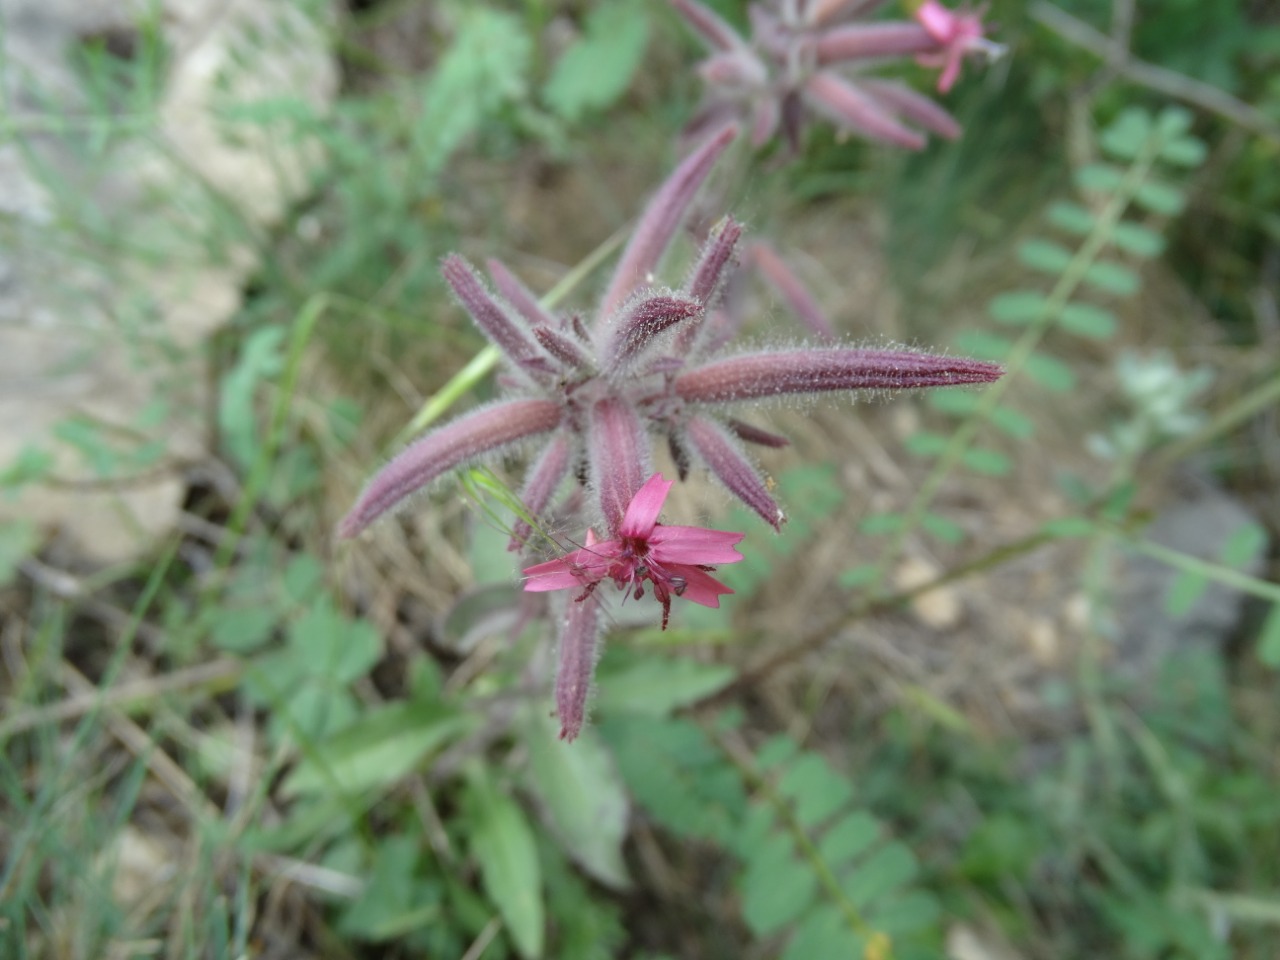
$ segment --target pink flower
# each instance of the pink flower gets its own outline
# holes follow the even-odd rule
[[[978,54],[988,59],[994,59],[1004,52],[1004,47],[985,39],[982,19],[986,9],[985,5],[972,10],[967,7],[952,11],[937,0],[925,0],[914,13],[915,18],[941,48],[938,52],[924,53],[917,56],[917,62],[924,66],[942,69],[936,89],[943,93],[949,92],[959,76],[963,60],[968,54]]]
[[[719,608],[719,596],[734,592],[708,574],[716,564],[733,563],[743,558],[733,546],[743,539],[744,534],[687,526],[661,524],[656,521],[673,482],[664,480],[661,474],[654,474],[643,484],[627,506],[615,539],[599,541],[590,529],[584,546],[559,558],[524,569],[526,591],[537,592],[584,588],[577,601],[584,601],[603,580],[611,580],[639,600],[644,594],[644,582],[648,581],[663,609],[662,628],[667,628],[672,595],[709,607]]]

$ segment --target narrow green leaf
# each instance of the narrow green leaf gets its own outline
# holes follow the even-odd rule
[[[1114,313],[1106,308],[1086,303],[1069,303],[1064,306],[1058,320],[1059,325],[1072,334],[1098,340],[1107,339],[1114,335],[1118,324]]]
[[[923,457],[933,457],[939,455],[948,446],[948,439],[937,434],[922,431],[914,434],[907,439],[904,445],[907,450],[915,455]]]
[[[1182,193],[1173,186],[1152,180],[1147,180],[1140,184],[1135,192],[1135,202],[1143,208],[1153,213],[1164,216],[1172,216],[1181,212],[1185,202]]]
[[[1010,340],[1002,336],[981,331],[969,331],[956,338],[956,349],[966,354],[980,359],[1001,360],[1007,357],[1012,348],[1012,344]]]
[[[1143,225],[1130,222],[1120,222],[1115,225],[1110,239],[1118,249],[1138,257],[1147,258],[1156,257],[1163,252],[1165,245],[1163,237]]]
[[[990,411],[990,420],[999,429],[1006,434],[1017,439],[1026,439],[1033,435],[1036,428],[1030,419],[1019,411],[1008,407],[998,407]]]
[[[1012,461],[1004,454],[997,451],[979,447],[972,447],[964,452],[962,459],[965,466],[977,473],[989,476],[1004,476],[1012,470]]]
[[[1083,278],[1085,282],[1098,289],[1116,296],[1130,296],[1139,289],[1140,282],[1137,274],[1127,267],[1108,261],[1099,261],[1090,265],[1086,270]]]
[[[424,758],[469,729],[474,721],[438,703],[402,702],[367,712],[345,729],[333,736],[318,742],[283,782],[283,793],[293,795],[339,791],[351,796],[385,787],[401,779],[417,767]]]
[[[558,727],[542,708],[534,708],[522,726],[525,742],[529,750],[529,784],[554,833],[569,856],[594,878],[615,889],[626,889],[630,884],[622,854],[622,844],[626,837],[629,809],[628,795],[609,753],[593,728],[586,728],[574,743],[566,744],[558,739]]]
[[[905,518],[900,514],[888,512],[869,515],[860,522],[858,530],[867,535],[885,535],[894,533],[902,529],[905,523]]]
[[[1061,245],[1054,242],[1038,238],[1023,241],[1017,248],[1017,255],[1020,262],[1028,268],[1055,275],[1061,274],[1071,261],[1071,252]]]
[[[1095,163],[1079,168],[1074,175],[1074,180],[1080,189],[1091,192],[1112,193],[1118,189],[1124,180],[1124,171],[1114,165],[1103,163]]]
[[[1075,387],[1076,379],[1074,374],[1067,365],[1053,357],[1040,353],[1033,353],[1026,359],[1025,370],[1027,375],[1044,387],[1056,392],[1067,392]]]
[[[37,524],[29,520],[18,519],[8,522],[0,528],[0,586],[6,586],[15,576],[21,561],[33,554],[39,545],[40,531]]]
[[[1010,291],[996,296],[989,302],[987,310],[989,316],[997,322],[1012,325],[1032,323],[1040,319],[1047,305],[1047,300],[1043,294],[1032,291]]]
[[[587,111],[607,108],[626,91],[643,56],[648,38],[649,20],[644,5],[632,2],[615,2],[597,6],[588,14],[583,35],[568,48],[556,64],[543,92],[546,103],[565,120],[575,122]]]
[[[940,515],[932,513],[926,513],[921,519],[921,525],[929,534],[942,541],[949,544],[957,544],[963,541],[965,537],[965,533],[962,527],[949,519]]]
[[[1171,164],[1188,168],[1195,168],[1202,164],[1207,155],[1207,149],[1204,142],[1193,136],[1182,136],[1170,140],[1163,145],[1160,150],[1161,159]]]
[[[1263,664],[1272,668],[1280,668],[1280,603],[1273,604],[1260,633],[1258,643],[1258,657]]]
[[[846,590],[855,590],[875,583],[879,576],[878,568],[873,564],[863,564],[843,571],[840,575],[838,581],[840,587]]]
[[[471,852],[479,866],[485,892],[500,914],[515,946],[522,956],[530,960],[541,957],[544,947],[545,926],[541,871],[533,832],[521,808],[493,783],[487,770],[477,762],[468,771],[464,810],[468,822],[463,834],[470,837]]]
[[[666,716],[676,709],[698,700],[719,690],[731,681],[735,674],[733,667],[717,664],[702,664],[685,657],[649,657],[618,672],[605,673],[600,676],[598,701],[607,711],[638,713],[653,716]]]
[[[1051,205],[1046,212],[1046,216],[1050,224],[1067,232],[1079,235],[1087,235],[1094,227],[1096,220],[1092,213],[1084,207],[1074,202],[1058,201]]]
[[[872,918],[872,923],[877,930],[891,938],[900,937],[927,929],[936,923],[940,914],[940,908],[936,898],[927,892],[920,890],[912,890],[877,908]]]

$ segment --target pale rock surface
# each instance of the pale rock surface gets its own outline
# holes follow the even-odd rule
[[[219,111],[265,99],[301,101],[319,116],[336,93],[337,69],[328,44],[335,0],[164,0],[159,15],[170,57],[155,113],[131,140],[116,140],[94,153],[85,123],[59,130],[61,120],[87,117],[88,107],[69,55],[87,35],[129,34],[140,11],[153,10],[152,0],[0,0],[3,77],[12,112],[0,120],[0,473],[26,449],[38,448],[55,456],[56,485],[22,487],[16,497],[0,493],[0,522],[22,518],[60,532],[93,563],[110,563],[136,556],[173,527],[185,489],[179,466],[204,454],[206,390],[198,346],[235,313],[267,230],[305,190],[320,153],[288,126],[219,120]],[[76,450],[55,438],[54,429],[76,417],[98,425],[96,435],[125,449],[161,444],[164,454],[105,483]],[[118,242],[113,250],[99,242],[104,234]],[[88,227],[94,216],[106,229]]]

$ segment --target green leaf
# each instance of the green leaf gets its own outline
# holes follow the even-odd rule
[[[1183,136],[1190,130],[1193,119],[1192,114],[1184,108],[1176,106],[1168,106],[1161,111],[1157,119],[1157,126],[1161,136],[1167,139],[1173,139]]]
[[[1104,163],[1095,163],[1079,168],[1074,175],[1075,182],[1080,189],[1090,192],[1111,193],[1115,192],[1124,181],[1124,171],[1116,166]]]
[[[218,402],[218,426],[227,451],[240,467],[249,467],[254,461],[258,451],[257,426],[254,402],[258,386],[280,374],[284,367],[284,346],[288,331],[282,325],[270,325],[253,331],[243,342],[240,356],[234,367],[223,377]]]
[[[1050,224],[1067,232],[1079,235],[1086,235],[1092,231],[1096,221],[1094,215],[1086,208],[1074,202],[1058,201],[1051,205],[1046,212],[1046,217]]]
[[[1047,299],[1041,293],[1030,291],[1012,291],[997,295],[988,303],[987,313],[994,320],[1002,324],[1017,325],[1033,323],[1041,318],[1047,306]]]
[[[524,98],[532,50],[532,40],[518,17],[480,5],[462,7],[458,33],[434,69],[422,97],[422,109],[415,131],[415,146],[426,174],[430,177],[439,174],[455,150],[504,105]]]
[[[1146,227],[1132,222],[1121,222],[1116,224],[1111,235],[1111,241],[1118,249],[1141,258],[1150,258],[1158,256],[1163,252],[1165,245],[1163,237]]]
[[[210,626],[209,639],[214,646],[230,652],[247,653],[259,649],[269,640],[280,619],[280,612],[269,605],[258,605],[239,608],[224,605],[214,611],[215,617]]]
[[[624,889],[631,884],[621,854],[627,832],[629,808],[628,796],[610,754],[593,728],[586,728],[572,745],[558,740],[558,727],[542,708],[531,710],[522,727],[529,754],[529,785],[553,832],[568,855],[594,878],[615,889]]]
[[[923,457],[934,457],[939,455],[948,447],[948,439],[939,435],[925,431],[920,431],[908,437],[904,444],[905,448],[912,454]]]
[[[1280,603],[1273,604],[1260,633],[1258,643],[1258,657],[1263,664],[1272,668],[1280,668]]]
[[[1130,296],[1138,290],[1140,283],[1137,274],[1127,267],[1108,261],[1097,261],[1087,268],[1083,277],[1084,282],[1105,292],[1118,296]]]
[[[877,819],[864,810],[855,810],[843,817],[823,834],[818,844],[819,854],[830,867],[837,871],[851,863],[879,839],[881,832],[881,825]]]
[[[853,866],[848,872],[841,886],[845,895],[860,911],[910,881],[917,873],[917,861],[908,847],[898,841],[892,841],[882,846],[869,856]]]
[[[1116,316],[1109,310],[1089,303],[1069,303],[1064,306],[1058,320],[1059,325],[1072,334],[1098,340],[1111,338],[1114,334],[1117,326]]]
[[[7,585],[14,579],[21,561],[34,553],[39,546],[40,532],[38,525],[30,520],[18,519],[6,522],[0,529],[0,587]]]
[[[627,712],[655,716],[667,716],[678,708],[694,702],[721,689],[735,677],[735,670],[728,665],[705,664],[683,657],[648,657],[619,672],[603,673],[598,679],[598,703],[609,712]]]
[[[1117,117],[1103,132],[1099,140],[1101,147],[1107,152],[1121,159],[1130,160],[1138,156],[1144,148],[1148,139],[1154,134],[1155,128],[1150,116],[1146,111],[1136,107],[1130,107],[1121,112]]]
[[[899,937],[932,927],[938,920],[940,913],[939,905],[935,897],[923,890],[913,890],[877,908],[874,917],[874,925],[879,932],[891,938]]]
[[[1184,570],[1178,572],[1170,583],[1164,599],[1164,608],[1166,613],[1173,618],[1184,618],[1191,610],[1207,588],[1209,583],[1208,579],[1201,574]]]
[[[853,794],[849,781],[834,770],[822,756],[812,752],[804,752],[787,769],[778,784],[778,793],[794,802],[796,820],[804,829],[812,829],[853,800]]]
[[[1072,254],[1068,249],[1054,242],[1037,238],[1023,241],[1017,248],[1017,255],[1020,262],[1028,268],[1055,275],[1061,274],[1071,262]]]
[[[1055,358],[1041,353],[1033,353],[1026,359],[1025,370],[1027,375],[1044,387],[1056,392],[1066,392],[1073,389],[1076,382],[1075,375],[1068,366]]]
[[[1002,453],[997,451],[979,447],[972,447],[964,452],[962,460],[966,467],[975,472],[989,476],[1004,476],[1012,470],[1012,463],[1008,457]]]
[[[1033,422],[1026,416],[1019,411],[1006,407],[998,407],[990,411],[990,420],[997,428],[1006,434],[1017,439],[1026,439],[1033,435],[1035,428]]]
[[[1245,523],[1234,530],[1224,545],[1219,556],[1225,565],[1237,568],[1244,567],[1264,553],[1267,543],[1267,534],[1261,526],[1255,523]]]
[[[1205,143],[1194,136],[1182,136],[1170,140],[1162,145],[1160,152],[1161,159],[1171,164],[1188,168],[1195,168],[1202,164],[1207,155],[1207,149]]]
[[[965,538],[965,533],[962,527],[949,519],[940,515],[932,513],[927,513],[921,517],[921,525],[929,534],[946,543],[953,544],[961,543]]]
[[[972,412],[980,402],[979,393],[960,390],[934,390],[925,394],[925,402],[935,410],[957,416],[964,416]]]
[[[465,833],[470,837],[471,853],[479,865],[484,889],[491,902],[496,906],[517,949],[523,957],[533,960],[542,956],[544,948],[545,926],[541,872],[532,828],[520,807],[494,784],[487,770],[477,761],[468,769],[464,808],[467,821]]]
[[[339,922],[339,929],[346,935],[377,942],[401,938],[428,924],[441,921],[442,906],[438,891],[434,897],[425,897],[431,888],[415,876],[422,845],[415,835],[393,834],[377,846],[368,875],[368,882],[360,897],[345,910]]]
[[[743,916],[755,936],[767,936],[796,921],[813,903],[817,893],[817,879],[813,871],[796,859],[791,839],[786,833],[773,833],[753,849],[740,882],[741,901]]]
[[[889,512],[883,512],[868,515],[859,524],[859,531],[867,535],[885,535],[895,533],[902,529],[905,524],[905,517],[900,514]]]
[[[843,914],[832,904],[823,904],[809,913],[797,927],[781,956],[780,960],[870,960],[862,937],[850,929]]]
[[[846,570],[841,573],[838,579],[839,586],[846,590],[855,590],[875,583],[879,577],[879,572],[875,564],[863,564]]]
[[[337,610],[329,598],[322,595],[306,612],[291,624],[289,630],[289,645],[306,666],[307,672],[347,683],[367,674],[382,655],[382,642],[378,631],[369,622],[351,620]]]
[[[439,703],[408,702],[394,704],[370,711],[337,734],[316,744],[284,782],[283,789],[286,794],[301,794],[337,791],[352,795],[383,788],[401,779],[415,769],[424,758],[467,731],[473,724],[472,720]]]
[[[1044,523],[1042,530],[1046,535],[1057,538],[1075,538],[1093,535],[1096,526],[1088,519],[1081,517],[1065,517]]]
[[[549,107],[567,121],[574,122],[589,110],[607,108],[624,93],[642,59],[647,42],[649,23],[645,8],[639,3],[618,2],[595,6],[588,15],[583,36],[571,45],[557,63],[543,91],[544,98]]]
[[[1157,181],[1146,180],[1137,187],[1134,197],[1136,204],[1153,213],[1164,216],[1172,216],[1181,212],[1185,202],[1182,193],[1174,187]]]
[[[969,331],[956,338],[956,349],[979,359],[1001,360],[1007,357],[1012,348],[1012,342],[1005,337],[981,331]]]

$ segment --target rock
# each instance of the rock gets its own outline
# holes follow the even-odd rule
[[[8,118],[24,142],[0,142],[0,214],[12,223],[0,266],[0,473],[31,448],[51,455],[57,484],[23,486],[16,497],[0,496],[0,520],[25,519],[62,532],[91,562],[111,564],[137,555],[174,526],[185,488],[177,464],[203,455],[207,400],[198,347],[239,308],[243,286],[256,261],[253,244],[305,190],[319,153],[284,126],[219,120],[223,107],[290,98],[320,114],[336,92],[337,70],[323,30],[334,0],[305,4],[251,0],[166,0],[157,16],[173,58],[149,129],[96,150],[84,123],[89,109],[68,55],[86,35],[125,34],[156,5],[141,0],[0,0],[6,91],[13,109]],[[230,210],[241,219],[239,234],[222,236]],[[150,248],[152,256],[138,255],[129,245]]]
[[[926,625],[938,631],[955,628],[963,615],[963,608],[956,589],[951,586],[941,586],[915,597],[909,604],[915,616]],[[943,570],[935,563],[922,557],[907,557],[896,569],[894,579],[895,587],[900,591],[909,590],[926,584],[940,576]]]

